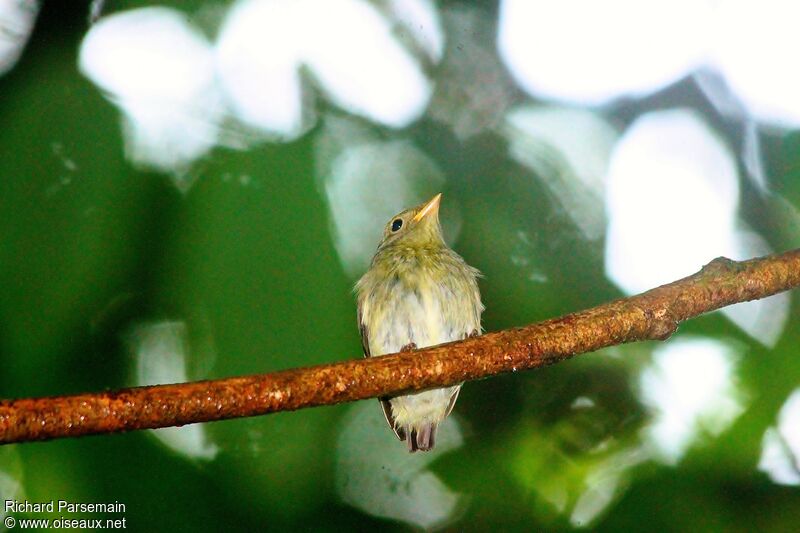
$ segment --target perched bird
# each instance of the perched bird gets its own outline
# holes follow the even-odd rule
[[[437,194],[430,201],[397,214],[386,225],[382,240],[368,270],[356,285],[359,325],[365,357],[405,351],[462,339],[479,333],[481,329],[480,318],[483,309],[477,282],[480,272],[468,264],[444,243],[438,215],[441,194]],[[380,400],[387,422],[400,440],[406,440],[410,452],[433,449],[438,424],[450,413],[456,401],[461,385]]]

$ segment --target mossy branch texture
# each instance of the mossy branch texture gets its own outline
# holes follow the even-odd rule
[[[668,339],[682,321],[736,303],[758,299],[800,286],[800,249],[784,253],[738,262],[723,258],[713,260],[694,275],[632,297],[620,299],[587,310],[519,328],[514,328],[411,352],[242,377],[124,389],[118,391],[0,401],[0,444],[164,427],[258,415],[399,394],[439,387],[515,371],[542,367],[609,346],[636,341]]]

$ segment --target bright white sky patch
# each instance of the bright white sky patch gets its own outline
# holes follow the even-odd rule
[[[654,411],[654,420],[646,430],[646,436],[650,445],[666,463],[675,464],[702,434],[717,436],[727,429],[744,410],[744,395],[736,385],[736,352],[730,345],[714,339],[684,337],[674,339],[654,350],[653,363],[642,372],[640,379],[640,392],[642,401]]]
[[[461,501],[461,496],[447,487],[427,466],[444,454],[463,445],[463,438],[455,416],[448,417],[439,427],[435,448],[430,452],[409,454],[404,443],[399,441],[386,424],[377,401],[358,402],[352,407],[342,422],[336,453],[336,490],[346,503],[371,515],[405,522],[426,530],[441,528],[455,518]]]
[[[232,7],[220,31],[216,47],[216,60],[220,83],[227,96],[234,115],[244,123],[290,140],[301,134],[308,120],[304,120],[302,105],[302,94],[298,66],[300,59],[301,40],[305,37],[299,30],[308,14],[303,12],[295,3],[278,0],[251,0],[239,2]]]
[[[444,52],[444,34],[437,9],[431,0],[389,0],[388,5],[393,18],[399,22],[405,30],[413,36],[415,41],[427,54],[430,59],[436,62],[440,61]]]
[[[627,292],[636,293],[693,273],[716,256],[729,255],[735,250],[734,229],[739,198],[738,179],[734,158],[728,149],[696,114],[685,109],[646,114],[633,123],[620,140],[611,156],[606,203],[610,219],[606,251],[606,266],[609,277]]]
[[[128,157],[136,164],[160,170],[181,173],[193,161],[207,152],[217,141],[217,125],[222,113],[214,81],[214,69],[210,47],[202,35],[191,26],[184,15],[172,9],[155,7],[127,11],[103,18],[89,30],[81,45],[79,62],[81,71],[108,94],[123,112],[125,140]]]
[[[376,141],[346,148],[332,161],[330,174],[324,178],[324,187],[332,217],[335,246],[346,272],[352,276],[357,276],[365,271],[381,239],[384,226],[394,214],[425,201],[441,190],[445,178],[433,161],[410,143],[403,141],[380,142]],[[447,227],[446,232],[448,240],[455,238],[456,232]],[[445,205],[450,201],[444,196],[442,210],[451,209]]]
[[[509,149],[513,158],[534,171],[544,180],[549,189],[588,240],[597,240],[603,235],[605,218],[603,204],[603,197],[610,154],[618,135],[614,128],[600,116],[588,111],[563,108],[526,106],[517,108],[508,113],[503,131],[509,142]]]
[[[431,86],[410,54],[404,50],[392,35],[390,26],[373,7],[365,2],[356,0],[316,0],[305,7],[304,42],[303,59],[328,96],[338,105],[349,111],[393,127],[405,127],[423,112],[431,94]]]
[[[722,72],[731,88],[744,102],[749,111],[761,121],[789,128],[796,128],[800,123],[800,71],[797,67],[798,50],[800,50],[800,33],[797,28],[800,17],[800,3],[783,0],[767,0],[756,2],[749,0],[728,0],[717,3],[715,14],[716,30],[713,63]]]
[[[800,389],[796,389],[790,396],[781,409],[779,414],[777,427],[769,427],[765,433],[762,444],[762,455],[757,469],[766,473],[776,483],[784,485],[800,485]]]
[[[1,0],[0,5],[0,75],[10,70],[17,62],[25,46],[32,31],[39,9],[39,2],[35,0]]]
[[[420,116],[430,99],[431,86],[414,59],[392,35],[391,26],[372,6],[361,0],[243,0],[234,6],[221,31],[217,47],[217,63],[221,81],[237,117],[247,124],[291,138],[301,134],[309,124],[312,110],[304,110],[299,72],[301,66],[306,66],[327,97],[343,109],[392,127],[403,127]],[[437,27],[430,27],[427,32],[437,32]]]
[[[643,2],[636,0],[614,0],[602,2],[567,0],[556,2],[545,0],[503,0],[500,12],[498,47],[502,58],[522,87],[534,96],[591,104],[600,104],[625,95],[637,96],[655,91],[683,77],[702,61],[704,54],[704,32],[708,31],[707,25],[709,5],[695,0],[679,0],[671,2]]]
[[[434,6],[424,0],[396,0],[387,12],[400,18],[392,23],[364,0],[243,0],[233,5],[219,32],[218,41],[214,49],[180,11],[159,7],[129,10],[103,18],[89,30],[80,47],[80,67],[83,73],[103,90],[122,111],[127,156],[133,163],[183,177],[191,164],[220,142],[242,146],[246,139],[220,138],[220,124],[230,113],[249,128],[247,132],[259,132],[283,141],[295,139],[314,124],[313,93],[302,84],[300,73],[303,67],[328,99],[345,110],[390,127],[404,127],[424,113],[433,90],[417,61],[395,38],[393,23],[403,27],[414,24],[413,40],[434,57],[441,56],[444,39]]]
[[[739,199],[738,176],[734,157],[728,148],[695,113],[685,110],[673,110],[646,114],[633,123],[620,140],[613,152],[609,169],[606,203],[609,218],[605,257],[607,276],[628,293],[637,293],[691,274],[717,256],[741,259],[770,252],[761,236],[742,230],[737,214]],[[783,330],[790,300],[784,295],[725,309],[724,313],[749,334],[767,346],[773,345]]]
[[[186,324],[177,320],[141,325],[134,330],[129,339],[131,348],[136,358],[136,385],[141,386],[184,382],[188,381],[186,366],[186,359],[189,353]],[[167,447],[191,459],[211,460],[217,455],[219,448],[208,440],[205,426],[200,423],[181,427],[172,427],[153,430],[149,432]]]
[[[800,3],[783,0],[732,0],[721,2],[682,0],[670,2],[642,2],[635,0],[613,0],[604,2],[528,0],[503,0],[500,13],[498,47],[502,58],[522,88],[534,96],[592,105],[603,104],[621,97],[639,97],[655,92],[705,66],[721,73],[731,90],[753,116],[763,123],[795,129],[800,123],[800,70],[794,68],[800,43],[797,22],[800,18]],[[718,91],[711,98],[724,95]]]

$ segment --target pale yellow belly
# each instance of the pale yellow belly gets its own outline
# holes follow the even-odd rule
[[[464,295],[458,295],[437,287],[431,287],[424,291],[400,290],[390,295],[389,302],[369,337],[371,355],[379,355],[397,352],[412,344],[419,348],[462,339],[474,330],[479,330],[480,324],[468,324],[461,313],[461,320],[452,318],[455,313],[447,313],[451,309],[468,303],[458,301]],[[392,414],[398,426],[418,427],[427,423],[438,424],[446,415],[450,401],[461,385],[398,397],[391,399]]]

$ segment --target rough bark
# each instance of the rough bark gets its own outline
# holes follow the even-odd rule
[[[682,321],[732,304],[766,297],[800,285],[800,249],[785,253],[739,262],[718,257],[694,275],[635,296],[621,299],[583,311],[523,327],[505,330],[421,350],[366,359],[358,358],[342,362],[257,375],[188,383],[133,388],[110,392],[0,401],[0,443],[8,443],[171,426],[257,415],[398,394],[450,385],[504,373],[541,367],[605,347],[635,341],[667,339]]]

